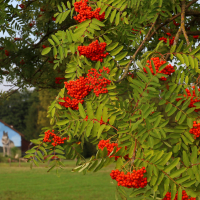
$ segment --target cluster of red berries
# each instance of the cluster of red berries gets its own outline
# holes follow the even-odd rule
[[[46,142],[51,142],[51,140],[49,139],[51,135],[53,141],[55,142],[52,142],[52,144],[54,147],[58,145],[65,143],[63,142],[68,138],[64,137],[62,140],[61,137],[57,136],[56,135],[54,132],[54,130],[52,130],[52,132],[49,130],[45,132],[45,135],[43,141]]]
[[[73,17],[76,20],[80,22],[78,23],[80,23],[86,20],[86,19],[90,19],[95,18],[101,21],[104,20],[105,16],[105,12],[103,12],[100,16],[99,13],[101,9],[102,8],[98,8],[94,11],[91,10],[93,9],[89,6],[87,6],[87,4],[88,0],[82,0],[78,2],[76,2],[74,3],[75,11],[79,13],[78,15]]]
[[[181,24],[179,23],[178,23],[174,20],[173,19],[173,23],[175,26],[179,26]]]
[[[166,35],[171,36],[171,33],[166,33]]]
[[[40,8],[40,11],[42,12],[46,11],[42,8]]]
[[[148,178],[144,177],[144,173],[146,173],[145,167],[140,168],[142,169],[137,170],[133,170],[132,173],[128,172],[126,173],[128,174],[124,174],[124,172],[120,172],[118,169],[114,170],[112,170],[110,174],[111,178],[116,180],[118,182],[118,186],[120,186],[120,185],[124,187],[131,188],[144,188],[147,184],[147,179]]]
[[[118,143],[110,143],[110,141],[108,140],[101,140],[100,142],[99,140],[98,147],[99,149],[103,150],[105,146],[107,148],[107,152],[108,152],[107,156],[109,156],[109,154],[113,151],[114,147],[118,148],[116,150],[117,153],[121,148],[122,147],[118,147]],[[117,156],[111,155],[113,156],[110,156],[110,158],[113,157],[115,157],[115,161],[116,160],[122,156]],[[124,159],[127,160],[129,159],[128,154],[125,156],[124,155]],[[125,146],[125,149],[127,149],[127,146]]]
[[[197,199],[192,197],[190,198],[189,198],[185,190],[183,190],[182,193],[182,200],[195,200]],[[171,192],[167,192],[164,198],[162,199],[165,200],[171,200]],[[178,199],[177,195],[178,197],[178,192],[177,192],[175,197],[174,200],[177,200]]]
[[[31,27],[34,25],[35,25],[35,21],[33,21],[28,25]]]
[[[173,39],[169,39],[169,42],[170,46],[173,45],[175,37],[171,38]],[[159,38],[160,42],[162,40],[165,42],[163,43],[167,43],[167,39],[168,38],[163,37]],[[170,32],[169,34],[171,35]]]
[[[23,39],[20,38],[14,38],[15,41],[19,41]]]
[[[156,72],[157,73],[162,73],[168,75],[172,75],[170,74],[176,71],[174,69],[173,66],[170,65],[172,64],[168,64],[163,70],[159,71],[160,66],[166,63],[166,61],[160,61],[160,58],[159,57],[155,57],[150,59],[153,60],[155,66]],[[152,66],[150,60],[146,60],[148,61],[146,62],[150,64],[145,66],[149,67],[153,75],[155,75],[154,70],[153,72]],[[165,77],[161,77],[160,80],[166,81],[167,79]],[[147,72],[147,71],[144,67],[143,69],[146,74]]]
[[[99,125],[106,124],[102,119],[102,116],[100,121],[99,121],[96,119],[92,119],[93,123],[95,122],[93,121],[97,121],[101,124]],[[87,121],[88,120],[88,116],[86,116],[85,121]],[[109,119],[106,121],[109,122]]]
[[[140,30],[136,30],[132,28],[133,31],[138,31]],[[136,34],[134,32],[131,33]],[[140,33],[141,35],[141,30]]]
[[[193,90],[193,94],[190,93],[189,89],[185,89],[185,90],[187,94],[186,96],[185,94],[183,95],[179,94],[179,96],[183,96],[188,98],[187,99],[191,97],[189,107],[188,105],[189,108],[193,107],[197,107],[193,104],[199,102],[200,102],[200,97],[198,100],[198,96],[196,99],[195,96],[196,98],[195,90]],[[200,109],[196,109],[193,111],[197,112],[200,111]],[[178,99],[175,100],[177,101],[182,100],[180,99],[182,98],[178,98]],[[192,86],[193,89],[195,89],[195,86]],[[185,101],[182,102],[182,103],[183,104]],[[200,89],[197,90],[200,91]]]
[[[130,72],[127,74],[132,77],[133,79],[134,77],[134,73]]]
[[[44,49],[48,47],[49,46],[42,45],[43,50]]]
[[[62,83],[61,80],[66,80],[66,78],[56,77],[55,80],[56,85],[57,84],[61,84]],[[49,62],[50,62],[50,61],[49,60]],[[52,60],[52,62],[53,62],[53,61]]]
[[[22,65],[26,64],[25,63],[23,59],[20,61],[21,66]]]
[[[93,61],[98,61],[103,62],[103,58],[107,57],[108,54],[109,56],[109,53],[108,52],[104,54],[103,53],[105,50],[107,44],[104,42],[99,44],[98,41],[98,40],[95,41],[88,45],[90,46],[78,46],[79,56],[83,55],[92,60]],[[77,54],[77,52],[74,53]]]
[[[195,120],[193,123],[193,128],[191,128],[189,132],[190,132],[190,133],[195,135],[195,138],[200,137],[200,123],[197,123]]]
[[[199,35],[193,35],[194,40],[195,39],[198,39],[199,37]]]
[[[97,70],[93,68],[90,70],[88,70],[88,72],[87,77],[81,77],[75,81],[64,82],[65,86],[66,87],[68,91],[67,94],[71,96],[74,99],[72,99],[68,97],[61,98],[66,102],[60,102],[58,103],[62,106],[69,107],[73,109],[78,110],[78,104],[81,103],[81,105],[84,101],[83,98],[84,98],[93,90],[96,96],[98,97],[100,95],[98,94],[107,93],[108,91],[106,87],[106,86],[111,83],[111,81],[105,78],[101,78],[102,74],[97,72]],[[106,68],[104,67],[103,71],[107,71],[108,74],[110,71],[107,66]]]
[[[9,51],[5,50],[5,55],[8,56],[9,56]]]
[[[25,6],[24,4],[20,4],[19,6],[22,10]]]
[[[51,20],[56,21],[56,18],[54,17],[51,18],[53,19]]]
[[[108,140],[101,140],[100,142],[99,140],[98,148],[102,150],[103,150],[105,146],[107,148],[107,152],[108,152],[107,156],[109,156],[109,154],[113,151],[114,147],[118,148],[116,150],[117,153],[121,148],[122,147],[118,147],[118,143],[110,143],[110,141]],[[115,157],[115,161],[116,160],[121,156],[117,156],[111,155],[113,156],[110,156],[110,158],[113,157]]]

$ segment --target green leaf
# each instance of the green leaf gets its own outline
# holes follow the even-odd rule
[[[165,109],[165,112],[167,112],[172,108],[172,104],[170,103],[168,103]]]
[[[98,163],[98,160],[95,160],[92,164],[91,166],[90,164],[90,168],[89,166],[88,171],[93,171],[96,167]]]
[[[177,200],[182,200],[182,188],[180,186],[178,189],[178,196]]]
[[[173,45],[170,50],[170,53],[173,53],[175,50],[176,49],[176,45]]]
[[[43,160],[44,160],[44,158],[41,152],[39,151],[37,151],[37,155]]]
[[[92,21],[92,23],[96,24],[100,26],[106,26],[103,24],[104,23],[100,21],[95,18],[93,18]]]
[[[79,112],[82,118],[85,119],[86,117],[86,115],[82,104],[79,102],[78,106],[79,108]]]
[[[176,191],[177,193],[176,188],[176,183],[173,182],[172,186],[171,187],[171,199],[174,199],[176,195]]]
[[[51,36],[55,42],[59,45],[60,45],[60,43],[58,39],[55,35],[51,35]]]
[[[70,120],[61,120],[63,121],[59,121],[55,124],[60,125],[64,125],[70,122],[68,121]]]
[[[188,57],[184,54],[181,55],[183,56],[186,66],[189,66],[189,62]]]
[[[168,192],[170,179],[168,178],[166,178],[164,182],[164,191],[163,196],[166,196],[164,195]]]
[[[156,74],[156,71],[155,66],[153,60],[151,60],[151,63],[154,74]]]
[[[196,164],[197,162],[197,155],[198,151],[197,146],[193,146],[192,148],[191,161],[192,164]]]
[[[174,106],[168,113],[167,116],[171,116],[173,113],[174,115],[174,113],[177,109],[178,108]]]
[[[189,187],[195,183],[196,183],[196,180],[193,180],[182,184],[183,187]]]
[[[191,64],[192,69],[194,69],[194,60],[191,56],[187,57],[189,58],[190,66]]]
[[[138,128],[138,125],[144,120],[142,119],[140,120],[138,120],[135,124],[134,122],[131,126],[130,132],[131,132]]]
[[[199,51],[200,50],[200,46],[199,46],[193,50],[189,53],[189,55],[193,55]]]
[[[165,154],[161,157],[164,157],[160,159],[162,160],[158,160],[155,164],[160,165],[164,165],[168,162],[172,155],[172,152],[168,152],[170,153]]]
[[[189,167],[190,164],[188,156],[186,152],[184,150],[183,153],[183,157],[182,155],[183,161],[186,167]]]
[[[187,124],[191,129],[193,126],[193,118],[187,118]]]
[[[159,71],[162,71],[169,63],[168,62],[160,66]],[[159,75],[159,74],[160,73],[156,74]]]
[[[49,38],[48,40],[50,44],[54,46],[55,44],[52,39]]]
[[[38,162],[34,159],[33,160],[34,164],[39,167],[39,166]]]
[[[122,52],[118,54],[115,58],[115,60],[119,61],[123,59],[128,53],[128,51],[124,52]]]
[[[59,149],[55,149],[55,152],[61,154],[66,154],[61,150]]]
[[[110,17],[110,22],[111,24],[114,20],[116,13],[117,10],[115,8]]]
[[[162,105],[166,103],[166,100],[164,99],[162,99],[159,103],[158,105]]]
[[[182,124],[184,121],[186,117],[186,115],[184,113],[181,117],[181,118],[178,123],[178,124]]]
[[[68,0],[67,2],[67,5],[70,10],[71,8],[71,4]]]
[[[116,27],[119,23],[120,19],[120,12],[118,12],[116,16],[115,23]]]
[[[179,184],[186,181],[186,180],[190,179],[190,176],[188,174],[187,176],[179,178],[180,179],[176,179],[176,182]]]
[[[46,150],[44,150],[46,149],[40,146],[39,148],[45,155],[46,157],[47,153]]]
[[[63,50],[61,46],[59,46],[59,51],[60,59],[63,59]]]
[[[148,78],[143,74],[139,72],[136,72],[139,77],[144,81],[147,83],[149,82]]]
[[[90,121],[87,127],[86,132],[86,136],[89,137],[92,129],[93,127],[93,121]]]
[[[41,54],[44,55],[45,55],[50,52],[51,48],[52,47],[47,47],[44,49],[43,50]]]
[[[184,64],[184,60],[181,54],[177,53],[176,56],[181,62],[183,64]]]
[[[37,140],[38,139],[36,139],[30,140],[31,143],[36,144],[41,144],[41,141]]]
[[[183,44],[183,40],[182,40],[176,51],[178,53],[181,49]]]
[[[31,149],[25,152],[27,154],[31,153],[30,154],[37,152],[36,151],[36,149]]]
[[[100,138],[101,134],[106,126],[104,123],[103,125],[101,125],[98,131],[97,138]]]
[[[105,14],[105,19],[107,19],[112,9],[111,5],[106,11]]]
[[[59,158],[62,159],[66,159],[66,157],[62,155],[55,155]]]
[[[123,161],[121,157],[117,159],[116,168],[117,169],[121,169],[122,164],[123,166]]]
[[[182,113],[182,111],[179,111],[176,116],[175,119],[175,121],[179,121],[180,117]]]
[[[180,176],[181,174],[187,170],[187,168],[182,168],[180,169],[175,171],[170,174],[170,177],[173,178]]]
[[[146,189],[144,188],[139,188],[141,189],[136,189],[128,196],[133,197],[134,197],[138,195],[138,194],[142,194],[145,193]]]
[[[115,56],[117,54],[123,49],[123,45],[122,45],[117,48],[111,51],[110,54],[111,56]]]

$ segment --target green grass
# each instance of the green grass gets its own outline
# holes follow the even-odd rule
[[[64,170],[59,170],[60,177],[57,177],[55,167],[51,172],[47,173],[48,168],[45,168],[45,164],[40,165],[40,167],[33,167],[31,171],[29,163],[21,163],[21,167],[18,167],[18,163],[11,163],[10,167],[8,163],[0,163],[0,199],[3,200],[94,200],[115,200],[116,181],[112,181],[109,174],[115,165],[111,165],[108,167],[101,170],[96,173],[88,173],[84,175],[78,172],[72,173],[71,170],[75,165],[75,161],[66,161]]]

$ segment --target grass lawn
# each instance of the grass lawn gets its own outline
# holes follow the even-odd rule
[[[70,171],[75,165],[75,161],[66,161],[64,170],[60,169],[59,171],[60,177],[57,177],[55,167],[51,172],[47,173],[48,168],[44,168],[46,164],[40,164],[40,167],[33,167],[31,171],[29,163],[21,163],[21,167],[18,167],[18,163],[11,163],[11,168],[8,163],[0,163],[0,200],[94,200],[115,200],[115,193],[116,181],[112,181],[112,180],[109,174],[115,165],[111,165],[95,173],[87,173],[86,175],[76,172],[74,173]]]

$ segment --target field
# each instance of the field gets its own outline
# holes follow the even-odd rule
[[[46,164],[43,164],[38,167],[33,166],[31,171],[29,163],[22,163],[20,168],[17,163],[11,163],[10,167],[8,163],[0,163],[0,200],[94,200],[115,200],[115,193],[116,181],[112,181],[109,174],[113,168],[114,170],[114,165],[109,166],[96,173],[87,173],[86,175],[76,172],[74,173],[70,171],[75,165],[75,161],[66,161],[64,169],[59,169],[60,178],[57,176],[55,168],[51,171],[47,173],[48,168],[45,168]]]

